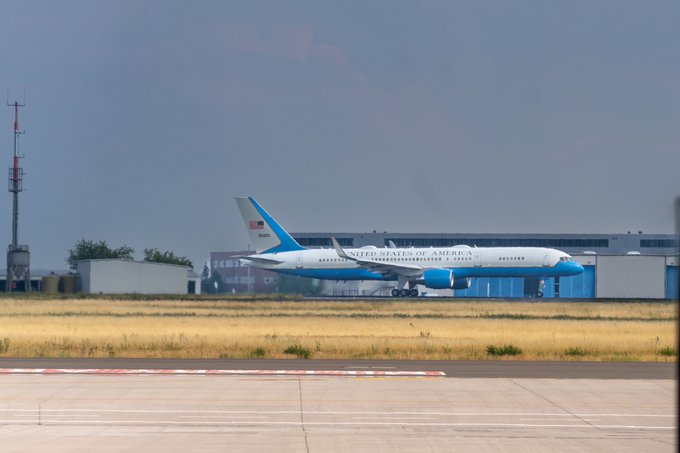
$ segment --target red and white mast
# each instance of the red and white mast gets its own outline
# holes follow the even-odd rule
[[[19,159],[24,158],[19,153],[19,138],[24,132],[19,130],[19,108],[25,106],[25,100],[22,104],[16,101],[11,104],[8,100],[7,105],[14,108],[14,138],[13,163],[9,171],[8,190],[12,193],[13,197],[12,234],[12,241],[7,250],[7,276],[5,287],[6,291],[12,291],[16,289],[16,280],[24,280],[24,291],[30,291],[30,260],[29,247],[26,245],[20,245],[18,241],[18,228],[19,206],[18,194],[23,190],[23,178],[24,174],[23,170],[19,165]]]

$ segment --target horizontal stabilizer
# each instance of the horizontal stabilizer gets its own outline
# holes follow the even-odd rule
[[[283,261],[273,259],[269,258],[265,258],[257,256],[238,256],[240,257],[235,257],[243,260],[252,261],[257,263],[274,265],[283,263]]]

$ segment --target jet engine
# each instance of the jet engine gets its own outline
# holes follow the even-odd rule
[[[427,287],[434,289],[455,289],[460,290],[469,288],[471,284],[471,278],[466,277],[460,278],[455,278],[452,270],[446,269],[432,269],[424,271],[422,281],[417,282],[423,284]]]
[[[453,271],[446,269],[432,269],[424,271],[423,276],[423,283],[426,287],[436,289],[449,289],[453,287],[454,283],[454,278]]]
[[[469,288],[471,284],[471,278],[467,277],[469,278],[455,278],[454,281],[453,285],[453,289],[460,290]]]

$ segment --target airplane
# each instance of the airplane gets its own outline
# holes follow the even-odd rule
[[[391,242],[388,247],[365,246],[360,248],[344,248],[332,237],[333,249],[308,249],[302,246],[291,236],[280,225],[253,197],[237,197],[236,201],[255,250],[255,254],[239,257],[242,263],[258,268],[285,274],[316,279],[343,281],[357,280],[392,281],[397,283],[391,294],[395,297],[418,297],[417,284],[428,288],[462,290],[470,287],[472,277],[536,277],[540,278],[578,275],[584,268],[569,255],[556,249],[535,247],[471,247],[467,245],[458,245],[450,247],[407,248],[397,247]],[[541,285],[535,296],[542,297]]]

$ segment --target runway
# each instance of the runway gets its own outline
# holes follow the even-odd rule
[[[449,378],[533,378],[556,379],[677,379],[677,363],[619,362],[557,362],[491,361],[454,361],[390,360],[379,361],[357,360],[310,360],[220,359],[66,359],[0,358],[0,369],[32,369],[141,369],[228,370],[259,370],[380,371],[402,372],[409,371],[442,372]]]
[[[583,377],[594,370],[558,364],[551,372],[562,371],[562,378],[504,377],[504,371],[529,373],[543,365],[524,362],[454,363],[447,369],[442,362],[406,362],[286,361],[203,361],[147,360],[1,359],[0,368],[31,365],[54,369],[64,366],[74,370],[109,369],[137,365],[137,369],[166,370],[175,365],[184,370],[233,369],[281,369],[286,364],[289,370],[351,368],[356,367],[404,370],[409,363],[413,370],[424,368],[448,372],[446,377],[263,375],[156,374],[140,375],[80,374],[0,374],[0,442],[3,451],[103,451],[288,451],[292,452],[397,451],[582,451],[675,451],[677,428],[675,381],[667,367],[643,366],[676,364],[635,364],[629,368],[600,364],[604,378]],[[474,378],[448,375],[452,370],[461,369],[471,376],[476,368],[496,377]],[[507,363],[523,364],[506,369],[494,365]],[[656,376],[632,379],[628,373]]]

